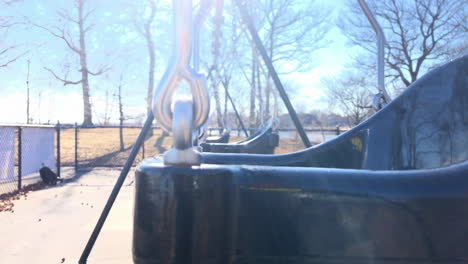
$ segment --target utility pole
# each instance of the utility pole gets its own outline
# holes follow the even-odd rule
[[[25,123],[30,124],[30,89],[29,84],[30,66],[30,59],[28,59],[27,62],[27,77],[26,81],[27,95],[27,104],[26,108],[27,122]]]

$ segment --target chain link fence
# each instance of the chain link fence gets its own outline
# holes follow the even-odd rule
[[[63,178],[73,176],[77,171],[97,167],[122,167],[125,163],[142,127],[138,126],[103,126],[87,127],[68,124],[64,125],[57,124],[56,126],[0,126],[0,194],[14,192],[27,185],[33,184],[41,181],[38,171],[43,166],[47,166]],[[133,164],[135,166],[145,158],[162,154],[172,146],[172,138],[158,127],[153,127],[149,133]],[[296,151],[304,147],[293,129],[279,129],[280,139],[280,144],[275,153],[284,153]],[[306,130],[311,141],[325,141],[345,131],[337,129]],[[233,130],[231,134],[231,142],[243,139],[241,135]],[[210,129],[208,133],[213,135],[220,129]]]
[[[14,127],[0,127],[0,188],[0,194],[16,191],[18,187],[18,175],[17,142],[17,133],[18,129]]]
[[[27,186],[35,184],[41,181],[39,170],[44,166],[48,167],[58,174],[60,174],[60,165],[56,155],[58,151],[55,144],[58,139],[56,133],[57,128],[53,126],[28,126],[30,125],[14,126],[0,125],[0,195],[3,195],[16,192]]]

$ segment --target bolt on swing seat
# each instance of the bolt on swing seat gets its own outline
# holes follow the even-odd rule
[[[275,149],[279,143],[279,136],[277,132],[277,128],[279,120],[276,118],[271,118],[252,135],[244,139],[237,142],[229,143],[225,144],[219,143],[208,143],[210,142],[200,144],[204,152],[225,153],[243,153],[266,154],[273,154]]]
[[[408,88],[405,92],[368,120],[331,141],[296,153],[282,155],[202,154],[203,165],[197,166],[169,166],[149,158],[137,167],[133,243],[134,263],[188,264],[193,263],[261,263],[468,263],[468,57],[466,56],[431,71]]]

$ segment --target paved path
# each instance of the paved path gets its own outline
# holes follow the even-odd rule
[[[75,181],[54,187],[28,193],[27,196],[15,201],[14,212],[0,212],[0,262],[12,264],[27,264],[36,263],[40,264],[71,263],[77,263],[80,255],[119,174],[120,170],[95,169],[89,172],[84,173]],[[89,258],[88,263],[118,264],[123,263],[132,263],[131,252],[132,218],[134,188],[133,184],[134,172],[132,171],[120,193],[114,206]]]

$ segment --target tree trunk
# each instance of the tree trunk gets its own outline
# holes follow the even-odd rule
[[[256,69],[257,88],[258,93],[258,97],[259,111],[260,111],[259,116],[259,124],[263,124],[264,122],[264,113],[263,98],[261,82],[260,67],[260,66],[257,62]]]
[[[147,113],[149,114],[152,110],[152,101],[154,86],[155,59],[155,52],[154,43],[152,37],[151,26],[153,22],[156,12],[156,6],[154,1],[150,1],[151,12],[150,16],[146,22],[144,28],[144,33],[147,45],[148,52],[149,58],[148,81],[147,96],[146,100],[147,102]]]
[[[265,89],[265,118],[268,119],[270,115],[270,104],[271,86],[270,76],[268,73],[267,79],[267,83]]]
[[[100,122],[100,126],[101,124],[105,125],[109,125],[110,114],[109,111],[110,107],[109,106],[109,88],[106,88],[105,97],[105,108],[103,122]],[[98,121],[99,123],[99,120]]]
[[[149,36],[147,37],[147,41],[149,56],[150,61],[149,64],[148,81],[147,100],[147,113],[149,114],[152,110],[152,102],[154,86],[155,62],[155,56],[154,45],[152,40],[150,31],[148,31]]]
[[[273,92],[274,105],[273,110],[273,116],[277,117],[279,113],[278,102],[278,96],[277,92]]]
[[[92,116],[92,107],[90,101],[90,95],[89,88],[88,75],[83,70],[82,77],[83,101],[84,109],[84,113],[83,126],[91,126],[93,125]]]
[[[255,66],[256,66],[255,59],[255,51],[253,46],[252,49],[252,69],[251,74],[252,72],[251,83],[250,102],[250,107],[249,124],[249,128],[251,128],[255,127],[255,97],[256,93],[255,84],[255,77],[256,73]],[[252,130],[250,132],[252,135]]]
[[[227,109],[228,108],[227,104],[228,102],[228,98],[227,93],[226,91],[224,94],[224,108],[223,119],[223,123],[228,127]],[[226,78],[225,78],[223,83],[222,84],[227,92],[229,85],[229,80]]]
[[[121,93],[121,83],[120,83],[118,88],[118,92],[119,110],[119,121],[120,119],[119,132],[120,150],[120,151],[124,151],[124,147],[123,130],[123,125],[124,117],[122,100]]]
[[[269,119],[270,117],[270,100],[272,91],[270,90],[272,89],[271,78],[269,71],[267,74],[267,81],[265,95],[266,99],[265,112],[265,119]],[[269,50],[269,56],[272,61],[273,61],[273,52],[274,42],[273,44],[274,38],[274,31],[275,29],[273,24],[271,30],[272,31],[269,35],[269,45],[270,43]]]
[[[219,52],[220,46],[221,30],[220,25],[221,27],[221,21],[217,10],[214,20],[213,40],[212,45],[213,59],[212,70],[213,68],[214,77],[211,82],[212,90],[215,101],[215,103],[218,127],[223,127],[223,123],[221,105],[221,101],[219,93],[219,89],[220,71],[218,63],[219,63]]]
[[[80,56],[80,60],[82,79],[83,104],[84,108],[83,110],[84,115],[83,122],[83,126],[93,126],[92,115],[92,107],[90,101],[90,92],[88,76],[87,58],[86,49],[85,36],[85,32],[83,24],[84,23],[83,14],[83,4],[84,6],[83,0],[80,0],[78,9],[79,13],[79,22],[78,20],[79,28]]]

